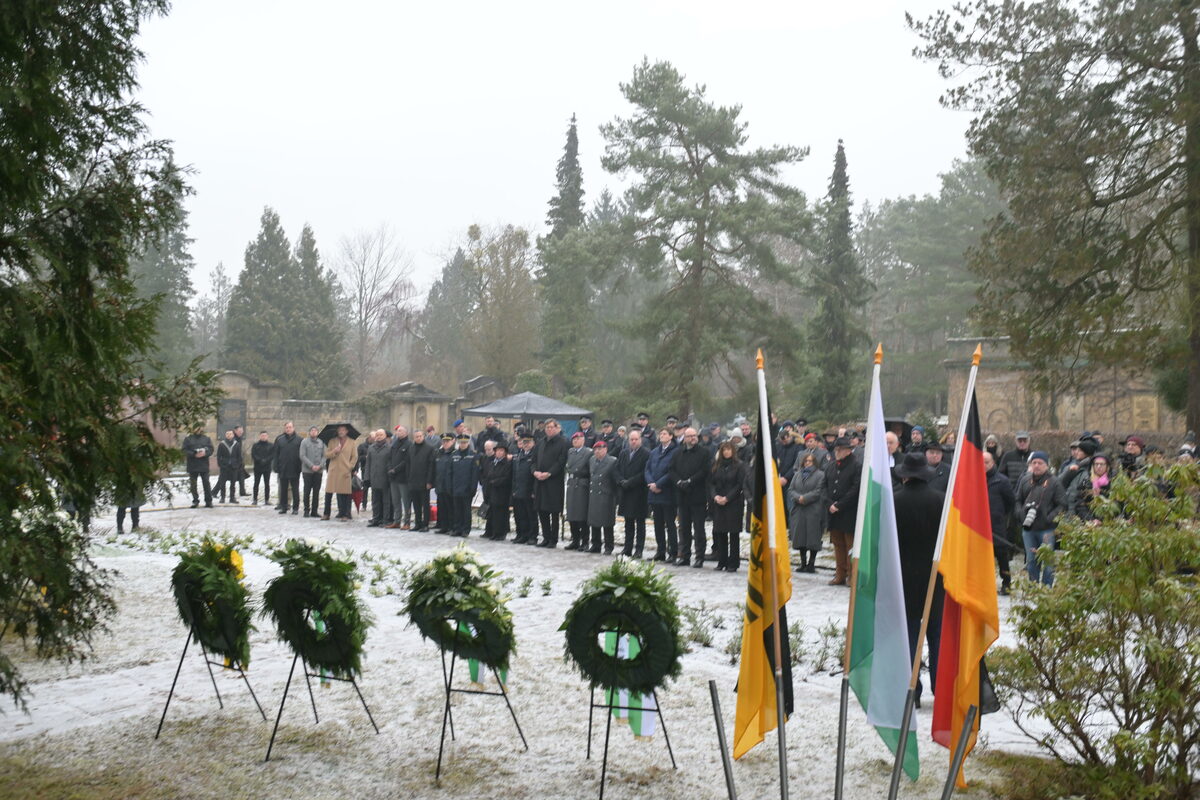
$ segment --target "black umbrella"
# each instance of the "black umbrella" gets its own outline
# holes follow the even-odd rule
[[[348,430],[348,437],[351,439],[357,439],[362,434],[349,422],[343,422],[327,424],[320,432],[318,436],[322,441],[328,445],[331,440],[337,437],[338,428],[345,426]]]

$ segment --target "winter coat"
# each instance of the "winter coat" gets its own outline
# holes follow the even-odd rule
[[[303,468],[301,474],[316,474],[319,470],[314,470],[313,466],[324,470],[326,444],[319,438],[307,437],[300,443],[299,454]],[[357,451],[355,460],[357,461]]]
[[[623,449],[617,457],[616,477],[618,482],[620,511],[623,516],[630,519],[645,519],[648,512],[648,492],[645,475],[645,471],[651,452],[640,447],[636,450],[627,447]]]
[[[592,449],[585,447],[572,448],[568,451],[566,466],[566,520],[584,522],[588,518],[587,507],[590,490],[589,480]]]
[[[795,550],[817,550],[821,549],[829,500],[826,494],[826,471],[819,467],[811,467],[806,475],[802,467],[797,470],[787,488],[787,499],[789,503],[789,534],[792,546]]]
[[[773,443],[773,450],[772,454],[776,463],[779,476],[790,481],[796,464],[796,458],[803,449],[799,444],[789,441],[782,444],[777,438]]]
[[[261,472],[270,471],[275,454],[274,446],[270,442],[256,441],[251,448],[251,457],[254,468],[257,472]]]
[[[528,500],[533,498],[537,482],[533,476],[534,462],[535,455],[532,449],[529,453],[519,450],[514,455],[512,461],[512,499]]]
[[[451,496],[458,498],[474,496],[479,485],[479,464],[476,454],[467,449],[459,449],[456,446],[450,459],[450,486]]]
[[[324,459],[329,460],[325,491],[328,493],[349,495],[352,491],[352,481],[351,477],[358,460],[358,449],[354,441],[350,439],[346,439],[343,445],[336,436],[324,450]]]
[[[1022,451],[1014,449],[1003,453],[998,464],[999,471],[1007,477],[1013,486],[1017,486],[1022,476],[1026,473],[1028,460],[1031,450]]]
[[[387,490],[390,482],[388,473],[390,461],[390,446],[387,441],[380,442],[376,441],[370,444],[367,450],[367,454],[365,478],[369,481],[372,489]]]
[[[676,489],[679,506],[696,507],[703,507],[707,505],[708,499],[707,483],[712,459],[708,450],[698,444],[691,448],[680,446],[669,468]]]
[[[1015,510],[1017,518],[1027,530],[1042,531],[1055,529],[1066,507],[1066,496],[1062,485],[1052,473],[1048,471],[1040,478],[1035,479],[1032,472],[1026,473],[1021,479],[1016,491],[1017,506]],[[1037,510],[1032,525],[1027,526],[1023,525],[1029,505],[1035,506]]]
[[[618,436],[614,431],[607,434],[598,434],[597,441],[604,441],[608,447],[608,455],[618,458],[624,446],[624,440]]]
[[[491,441],[508,446],[508,440],[504,433],[498,428],[485,428],[476,435],[473,442],[475,451],[483,454],[486,441]]]
[[[448,501],[452,496],[452,483],[451,468],[456,448],[452,447],[448,449],[438,448],[435,459],[435,487],[439,501],[443,499]]]
[[[394,435],[388,450],[387,475],[389,482],[397,484],[407,484],[411,449],[413,445],[411,437],[407,435],[402,439]]]
[[[909,480],[895,493],[894,502],[903,590],[907,617],[919,619],[923,609],[931,573],[933,555],[936,545],[945,495],[935,490],[922,480]]]
[[[936,491],[944,493],[948,491],[951,468],[950,463],[944,454],[943,459],[934,469],[934,476],[929,482],[930,486]]]
[[[499,460],[493,459],[487,471],[485,490],[485,495],[489,504],[495,507],[509,507],[512,498],[514,477],[513,462],[506,457]]]
[[[434,466],[437,453],[437,449],[426,440],[418,444],[414,442],[408,449],[407,485],[411,488],[423,490],[434,484],[435,480],[435,470]]]
[[[185,438],[181,447],[186,457],[186,465],[188,474],[205,474],[210,472],[210,458],[213,454],[214,450],[211,438],[204,434],[191,434]]]
[[[1097,499],[1093,495],[1093,483],[1091,473],[1089,472],[1077,478],[1067,492],[1067,512],[1085,521],[1097,519],[1092,509],[1093,502]],[[1107,496],[1111,488],[1111,475],[1109,482],[1100,491],[1100,497]]]
[[[828,524],[830,529],[852,534],[856,531],[857,504],[860,486],[861,466],[851,455],[840,461],[832,458],[825,467],[826,475],[826,487],[829,503],[837,505],[838,511],[830,515]]]
[[[536,449],[535,471],[549,473],[550,477],[544,480],[538,481],[535,496],[537,510],[553,513],[559,513],[563,511],[565,497],[564,484],[567,455],[569,444],[560,433],[552,437],[545,437]]]
[[[676,453],[681,449],[675,445],[671,445],[664,449],[661,445],[653,448],[649,453],[644,473],[644,477],[647,484],[655,484],[661,491],[657,493],[648,491],[648,505],[665,505],[673,508],[675,504],[675,494],[674,481],[669,472]]]
[[[712,529],[714,533],[740,532],[742,530],[745,504],[746,474],[746,467],[737,457],[726,460],[717,460],[711,469],[707,485],[713,524]],[[716,496],[726,497],[726,503],[722,506],[715,501]]]
[[[290,434],[282,434],[276,438],[274,445],[275,455],[275,471],[279,474],[281,479],[287,479],[299,476],[302,470],[300,455],[300,449],[302,438],[294,432]]]
[[[1008,478],[996,468],[986,475],[989,504],[991,528],[994,547],[1007,548],[1006,542],[1015,545],[1011,540],[1008,527],[1016,503],[1014,491]],[[998,538],[1005,541],[997,542]]]
[[[611,527],[615,525],[618,488],[616,475],[617,459],[609,454],[602,459],[592,458],[589,464],[589,494],[587,508],[587,522],[590,527]]]
[[[220,471],[226,475],[238,476],[243,463],[242,446],[240,441],[235,438],[228,440],[222,440],[217,447],[217,458]]]
[[[584,447],[591,449],[597,439],[598,435],[597,431],[591,427],[587,428],[586,430],[581,427],[578,429],[584,435]]]

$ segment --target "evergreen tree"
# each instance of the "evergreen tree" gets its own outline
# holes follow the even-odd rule
[[[474,224],[468,231],[468,255],[471,273],[479,275],[481,303],[469,320],[472,344],[486,373],[498,377],[508,385],[513,385],[518,374],[535,366],[536,319],[522,310],[536,308],[537,301],[531,268],[532,255],[528,232],[510,225],[496,230],[485,230]]]
[[[219,359],[224,350],[228,307],[233,288],[222,262],[218,262],[210,281],[210,292],[199,299],[191,315],[193,339],[193,352],[203,359],[203,363],[209,367],[219,366]]]
[[[215,375],[194,369],[168,376],[154,356],[161,299],[140,297],[128,269],[137,244],[163,236],[179,221],[184,182],[166,144],[149,139],[140,106],[135,102],[138,31],[144,18],[167,12],[167,2],[5,0],[0,6],[0,312],[0,419],[0,450],[5,456],[5,483],[0,502],[0,692],[22,705],[28,686],[21,673],[32,657],[76,660],[87,656],[94,638],[116,610],[107,573],[94,563],[94,536],[58,516],[68,501],[82,520],[113,500],[150,488],[179,459],[179,451],[159,443],[147,421],[167,430],[189,430],[216,410]]]
[[[481,278],[462,248],[458,248],[443,267],[440,277],[430,288],[425,304],[417,320],[411,361],[414,374],[423,384],[451,395],[456,395],[460,382],[481,373],[483,366],[470,342],[468,331],[469,321],[478,309],[482,292]]]
[[[821,209],[823,233],[820,256],[812,272],[810,291],[815,299],[815,313],[809,318],[808,333],[812,366],[816,368],[818,377],[810,383],[805,409],[808,414],[841,419],[863,413],[861,372],[855,367],[867,363],[867,339],[862,320],[862,310],[872,287],[865,277],[855,255],[851,219],[851,202],[846,158],[843,142],[839,139],[827,197]]]
[[[542,344],[542,359],[547,369],[564,383],[569,393],[579,392],[585,383],[591,345],[588,336],[594,320],[587,302],[590,296],[586,268],[575,242],[563,242],[569,235],[584,225],[582,173],[579,161],[576,117],[572,116],[563,153],[556,168],[556,195],[550,199],[546,222],[550,229],[549,235],[538,240],[539,271],[538,275],[541,303],[540,337]]]
[[[193,358],[192,328],[188,305],[195,292],[189,275],[195,263],[188,249],[193,241],[187,234],[187,214],[182,205],[182,196],[175,199],[179,211],[170,227],[148,241],[140,254],[130,263],[130,271],[140,296],[147,299],[158,298],[159,311],[156,341],[159,356],[166,372],[174,374],[184,370]]]
[[[231,294],[226,320],[226,341],[222,365],[264,379],[281,382],[292,396],[338,398],[342,393],[339,364],[342,337],[332,296],[333,283],[321,266],[311,227],[305,225],[294,254],[276,211],[266,207],[262,215],[259,235],[246,247],[244,268]]]
[[[638,242],[638,270],[648,283],[660,281],[664,288],[648,298],[636,332],[645,340],[645,357],[633,389],[644,397],[673,401],[684,414],[699,406],[715,380],[736,386],[744,384],[753,368],[754,348],[762,345],[777,365],[794,365],[800,336],[795,326],[748,287],[755,278],[797,282],[795,267],[779,259],[773,243],[803,237],[810,226],[802,193],[777,178],[781,167],[801,160],[805,152],[791,146],[746,150],[746,124],[739,119],[741,107],[716,106],[706,99],[704,86],[686,87],[682,76],[668,63],[644,61],[635,69],[632,81],[620,87],[634,114],[601,127],[607,145],[602,165],[612,173],[632,173],[635,180],[628,193],[631,213],[624,225],[627,242]]]

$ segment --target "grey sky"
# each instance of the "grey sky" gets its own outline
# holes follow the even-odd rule
[[[856,3],[770,2],[462,2],[454,3],[177,0],[171,15],[144,26],[141,99],[151,112],[152,133],[175,141],[178,160],[197,168],[189,208],[199,291],[218,260],[236,276],[265,204],[277,209],[293,241],[305,221],[311,223],[327,263],[343,235],[389,222],[414,260],[418,287],[425,288],[470,223],[514,223],[540,233],[569,116],[578,115],[586,197],[594,201],[603,186],[619,184],[598,165],[603,146],[597,126],[629,110],[617,87],[643,57],[669,60],[716,103],[741,103],[752,144],[785,143],[811,147],[810,156],[787,177],[814,199],[824,194],[838,137],[845,139],[855,203],[937,190],[937,175],[963,154],[966,116],[940,108],[937,99],[944,86],[934,67],[910,56],[917,39],[905,27],[904,11],[923,17],[943,3],[860,0]]]

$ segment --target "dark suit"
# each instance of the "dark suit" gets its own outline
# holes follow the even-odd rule
[[[651,451],[641,447],[634,449],[626,447],[619,453],[616,476],[619,488],[619,503],[621,513],[624,517],[625,535],[623,554],[640,558],[644,547],[646,528],[645,524],[648,508],[648,491],[644,473]]]
[[[683,446],[679,447],[671,464],[670,473],[677,491],[678,501],[680,546],[680,560],[690,562],[694,542],[697,562],[702,563],[706,553],[705,521],[708,499],[707,481],[711,464],[711,457],[707,448],[698,444],[690,448]]]
[[[485,481],[485,494],[488,508],[484,537],[502,542],[510,531],[509,516],[509,505],[513,490],[513,463],[506,457],[499,459],[493,459],[488,467]]]
[[[559,535],[559,518],[564,506],[564,485],[566,461],[570,443],[559,433],[552,437],[547,436],[538,444],[536,451],[534,471],[549,473],[550,477],[538,482],[535,493],[535,504],[540,520],[543,540],[542,544],[549,546],[556,546]]]
[[[901,569],[910,647],[910,657],[915,657],[917,640],[932,568],[932,563],[945,496],[921,480],[908,480],[895,495],[895,510]],[[932,687],[936,679],[944,593],[939,575],[935,588],[926,635],[929,653],[928,663]],[[920,697],[921,687],[919,683],[916,696]]]

